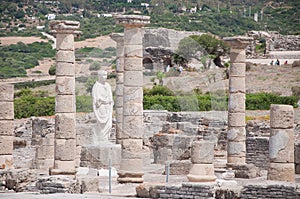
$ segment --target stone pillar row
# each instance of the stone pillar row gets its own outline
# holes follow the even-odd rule
[[[55,136],[54,167],[51,171],[51,175],[60,174],[75,174],[76,161],[76,138],[75,121],[76,115],[75,92],[75,63],[74,40],[74,35],[79,34],[78,30],[81,23],[74,21],[51,21],[50,27],[53,33],[56,34],[56,89],[55,112]]]
[[[124,35],[115,33],[116,34],[111,34],[111,38],[115,41],[117,42],[117,50],[116,55],[117,59],[116,68],[116,87],[115,91],[116,97],[116,101],[115,105],[116,111],[116,141],[119,145],[121,140],[123,125],[123,99],[124,69]]]
[[[269,151],[270,163],[268,171],[268,180],[274,180],[291,182],[295,182],[295,177],[294,154],[294,110],[292,106],[288,105],[276,105],[272,104],[270,110],[270,126],[271,130],[269,142]]]
[[[122,157],[120,167],[118,181],[122,183],[131,182],[140,183],[138,182],[143,182],[143,161],[141,155],[143,147],[143,69],[142,61],[143,57],[143,51],[142,40],[143,36],[141,27],[142,27],[150,23],[150,17],[146,16],[126,15],[115,17],[116,23],[124,26],[124,74],[123,97],[123,118],[122,131],[118,134],[120,142],[122,146]]]
[[[0,169],[12,169],[13,167],[13,150],[14,128],[14,86],[11,84],[1,84],[0,87]]]
[[[245,93],[246,89],[245,86],[246,58],[246,54],[245,49],[252,39],[253,38],[247,37],[243,37],[240,36],[236,37],[232,37],[224,38],[224,41],[231,46],[230,55],[230,61],[229,86],[228,116],[227,153],[227,163],[229,167],[231,163],[232,164],[245,164],[246,160],[246,146],[245,113]]]

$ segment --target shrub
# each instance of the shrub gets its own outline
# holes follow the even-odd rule
[[[300,67],[300,60],[296,61],[294,61],[292,65],[292,67]]]
[[[56,74],[56,66],[55,65],[51,65],[51,66],[48,71],[49,75],[53,76],[54,75]]]
[[[100,70],[101,66],[100,62],[94,61],[96,62],[94,62],[90,65],[89,70],[93,71]]]
[[[93,96],[77,96],[76,99],[76,111],[79,112],[93,112],[92,97]]]
[[[172,92],[169,88],[168,88],[165,86],[157,85],[155,86],[151,89],[144,89],[144,96],[152,96],[156,95],[167,96],[174,96],[173,90]]]

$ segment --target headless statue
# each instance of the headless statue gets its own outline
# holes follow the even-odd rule
[[[111,87],[106,81],[107,77],[107,72],[102,70],[98,72],[98,79],[94,85],[92,89],[93,106],[93,110],[95,115],[97,119],[97,123],[96,136],[95,144],[102,142],[108,142],[108,140],[112,126],[112,115],[114,102],[113,101]]]

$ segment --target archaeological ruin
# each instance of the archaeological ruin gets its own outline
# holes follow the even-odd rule
[[[70,194],[98,193],[100,198],[106,196],[130,196],[148,198],[226,198],[230,199],[247,198],[300,198],[299,176],[300,170],[300,122],[292,106],[272,104],[269,111],[261,113],[269,116],[270,120],[246,120],[247,113],[245,104],[246,98],[246,56],[247,46],[251,45],[253,38],[244,36],[228,37],[223,39],[230,47],[230,65],[228,91],[229,91],[228,110],[222,111],[169,112],[165,110],[143,110],[143,88],[144,80],[143,73],[146,63],[147,69],[163,70],[162,66],[168,62],[167,57],[156,57],[154,53],[171,52],[175,49],[175,43],[181,39],[175,31],[144,29],[150,22],[150,17],[138,15],[118,15],[113,18],[124,27],[124,33],[111,33],[110,38],[116,42],[116,83],[114,104],[115,110],[114,114],[115,122],[108,142],[95,142],[94,134],[97,130],[97,120],[94,113],[76,113],[75,66],[74,38],[80,34],[80,23],[75,21],[52,21],[50,27],[56,38],[56,50],[55,117],[34,117],[18,120],[14,118],[14,84],[1,82],[0,87],[0,193],[9,191],[45,194],[61,193]],[[170,48],[162,50],[164,44]],[[156,40],[153,34],[161,39]],[[173,37],[173,43],[168,39]]]

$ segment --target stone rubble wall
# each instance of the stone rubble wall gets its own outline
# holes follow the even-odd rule
[[[257,167],[264,170],[267,170],[270,161],[269,156],[269,138],[265,137],[248,137],[246,141],[246,146],[247,150],[246,157],[246,161],[248,164],[251,163],[255,165]]]
[[[226,186],[220,185],[213,183],[184,183],[181,185],[160,185],[154,186],[149,188],[149,196],[152,198],[189,198],[193,199],[212,198],[242,199],[257,198],[279,198],[292,199],[299,198],[300,195],[299,188],[294,185],[296,184],[288,183],[283,183],[281,184],[277,182],[269,182],[262,184],[252,184],[244,185],[243,187],[239,186]],[[139,192],[138,190],[137,195],[140,197],[144,197],[147,195],[143,192]]]

